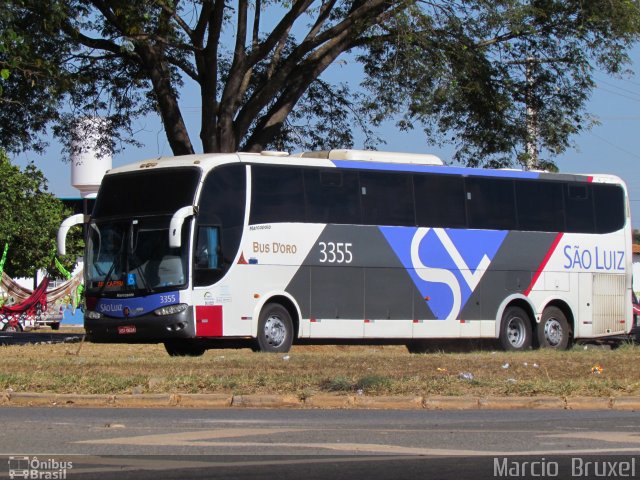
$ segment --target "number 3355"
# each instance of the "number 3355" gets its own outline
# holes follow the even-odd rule
[[[319,242],[320,252],[320,256],[319,263],[351,263],[353,259],[353,256],[351,251],[352,243],[345,243],[323,242]]]

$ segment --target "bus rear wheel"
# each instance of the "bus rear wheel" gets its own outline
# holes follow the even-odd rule
[[[539,346],[543,348],[549,348],[559,350],[566,350],[571,346],[572,336],[571,328],[565,315],[559,308],[551,306],[544,309],[540,323],[537,329]]]
[[[185,356],[194,357],[201,356],[205,353],[206,349],[203,345],[189,342],[184,340],[175,340],[173,341],[168,341],[164,342],[165,349],[170,356]]]
[[[257,339],[259,350],[263,352],[275,352],[277,353],[288,352],[293,342],[293,324],[291,316],[286,308],[277,303],[272,303],[266,305],[261,312],[258,325]]]
[[[506,308],[502,317],[499,339],[502,346],[505,350],[512,351],[520,351],[529,349],[532,345],[532,327],[530,318],[524,309],[516,306],[511,306]]]

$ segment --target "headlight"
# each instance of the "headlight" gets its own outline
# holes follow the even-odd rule
[[[173,305],[162,307],[155,310],[154,313],[159,316],[172,315],[180,313],[184,311],[188,308],[188,304],[177,304]]]
[[[84,314],[85,318],[92,319],[99,319],[103,317],[104,316],[100,313],[96,311],[91,310],[87,310]]]

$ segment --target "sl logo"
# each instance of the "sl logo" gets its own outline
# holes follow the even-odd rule
[[[455,320],[478,285],[507,234],[505,231],[472,230],[433,228],[424,228],[402,229],[395,227],[383,228],[383,233],[408,272],[423,297],[429,297],[428,305],[438,320]]]

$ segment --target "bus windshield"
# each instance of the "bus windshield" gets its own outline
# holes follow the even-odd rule
[[[87,244],[87,288],[89,293],[116,294],[126,292],[134,294],[147,294],[159,291],[174,290],[186,285],[188,276],[188,248],[187,233],[190,228],[188,221],[183,226],[183,242],[180,248],[169,248],[169,225],[171,216],[163,215],[111,221],[94,221],[90,223]]]
[[[130,217],[160,214],[172,214],[182,207],[193,204],[200,173],[198,169],[190,167],[138,171],[106,175],[103,179],[92,215],[95,218],[105,219],[107,217]]]

